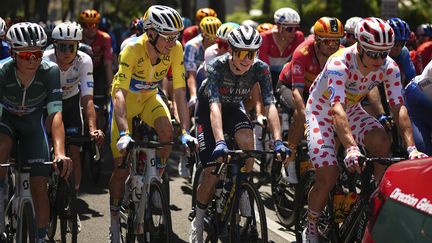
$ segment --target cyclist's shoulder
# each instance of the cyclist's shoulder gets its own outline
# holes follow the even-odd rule
[[[78,64],[81,65],[87,65],[92,64],[92,60],[90,56],[86,53],[82,51],[79,50],[77,53],[77,55],[75,59]]]
[[[308,38],[300,44],[294,51],[292,60],[297,61],[305,61],[310,59],[314,59],[316,55],[314,51],[314,39],[312,38]]]
[[[185,45],[185,49],[193,48],[194,49],[198,49],[201,45],[202,47],[202,44],[203,38],[201,34],[198,34],[198,35],[188,41]]]
[[[230,68],[229,67],[228,65],[224,65],[228,63],[229,57],[228,53],[225,53],[225,54],[218,56],[209,61],[206,65],[212,68],[215,72],[219,72],[219,73],[223,72],[226,68]]]
[[[13,70],[15,66],[14,66],[12,57],[7,57],[7,58],[0,60],[0,73],[4,74],[5,73],[9,70]]]
[[[111,42],[111,36],[106,32],[99,30],[97,30],[97,36],[98,36],[103,39],[109,39]]]
[[[54,48],[49,48],[51,49],[46,49],[43,54],[43,58],[53,61],[57,60],[56,59],[55,52]]]
[[[37,73],[50,76],[55,75],[56,72],[59,72],[59,68],[57,64],[54,62],[50,60],[46,59],[42,59],[39,69],[38,68]]]

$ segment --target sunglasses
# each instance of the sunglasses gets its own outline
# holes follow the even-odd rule
[[[97,26],[97,24],[95,23],[81,23],[81,26],[84,28],[96,28]]]
[[[281,26],[288,32],[294,32],[298,30],[299,28],[300,27],[294,26],[295,27],[291,26]]]
[[[395,41],[394,46],[396,47],[400,46],[401,47],[405,46],[407,42],[405,41]]]
[[[38,60],[42,58],[43,56],[43,51],[14,51],[19,58],[23,60]]]
[[[173,42],[177,40],[179,36],[179,34],[173,35],[166,35],[159,33],[158,34],[159,36],[163,38],[166,42]]]
[[[376,59],[380,58],[382,59],[386,59],[390,52],[391,51],[384,51],[378,52],[380,51],[374,51],[366,49],[363,46],[362,48],[363,50],[369,58]]]
[[[218,38],[217,40],[216,38],[216,42],[218,46],[218,49],[223,49],[227,50],[229,46],[228,42],[225,41]]]
[[[333,45],[339,46],[340,44],[340,39],[328,38],[319,38],[318,36],[318,41],[324,44],[329,46],[331,45],[335,46]]]
[[[75,53],[77,51],[78,47],[78,45],[76,44],[70,44],[60,43],[56,43],[55,46],[58,51],[59,49],[59,51],[64,53],[68,52]]]
[[[245,57],[246,57],[251,60],[252,60],[256,57],[257,53],[257,50],[233,50],[233,55],[240,59],[241,60],[245,59]]]

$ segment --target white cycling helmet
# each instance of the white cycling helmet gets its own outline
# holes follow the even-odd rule
[[[183,22],[179,13],[175,10],[173,8],[161,5],[152,5],[143,16],[144,24],[144,29],[148,29],[152,28],[159,32],[179,32],[184,29]]]
[[[345,24],[344,29],[347,33],[353,33],[355,32],[355,28],[358,22],[362,20],[362,18],[360,17],[352,17],[348,19],[347,20]]]
[[[389,50],[393,47],[395,38],[393,30],[387,22],[379,18],[373,17],[369,17],[371,18],[366,18],[360,21],[356,26],[355,32],[355,36],[357,40],[362,46],[366,48],[370,48],[378,50]]]
[[[216,36],[220,39],[227,41],[228,40],[228,36],[231,31],[236,28],[240,26],[239,24],[232,22],[228,22],[223,24],[217,29]]]
[[[6,37],[12,48],[18,48],[35,46],[40,47],[44,47],[47,43],[47,36],[43,28],[39,25],[35,23],[26,22],[23,22],[12,25],[7,32]]]
[[[56,26],[52,32],[52,39],[59,40],[68,40],[81,41],[82,39],[82,29],[80,25],[75,22],[65,22]]]
[[[241,49],[247,49],[258,50],[262,43],[262,38],[257,30],[256,30],[250,26],[240,26],[231,31],[228,37],[228,41],[232,48]]]
[[[0,17],[0,37],[4,36],[6,33],[6,22],[3,20],[4,19]]]
[[[259,24],[255,21],[250,19],[246,19],[248,20],[244,20],[241,24],[242,25],[247,25],[253,27],[255,29],[257,28]]]
[[[274,15],[274,21],[276,24],[287,25],[299,25],[301,20],[299,14],[294,9],[290,8],[281,8],[276,11]]]

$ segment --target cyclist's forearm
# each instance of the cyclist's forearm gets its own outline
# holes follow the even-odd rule
[[[111,85],[113,78],[112,60],[104,60],[105,73],[107,81],[108,93],[109,95]]]
[[[223,130],[222,119],[221,104],[219,103],[211,103],[210,106],[210,117],[211,125],[214,137],[216,142],[222,140],[224,140]]]
[[[115,90],[113,104],[114,102],[114,115],[116,120],[117,126],[119,131],[124,131],[128,130],[128,126],[126,112],[126,99],[127,91],[124,90],[119,88]]]
[[[189,90],[190,96],[191,97],[196,96],[197,89],[196,84],[196,72],[189,71],[188,73],[187,84]]]
[[[87,95],[83,97],[82,98],[82,105],[84,108],[86,116],[88,122],[89,132],[91,132],[97,129],[96,122],[96,114],[94,106],[93,97],[92,95]]]
[[[269,127],[272,133],[274,140],[280,140],[282,139],[281,134],[281,130],[279,118],[276,106],[273,104],[272,104],[265,107],[265,115],[268,117]]]
[[[293,98],[295,106],[300,118],[302,119],[301,122],[304,123],[306,122],[305,106],[302,95],[303,91],[303,89],[294,88],[293,91]]]
[[[185,100],[186,95],[185,88],[179,88],[174,91],[174,96],[178,114],[182,128],[183,129],[188,130],[190,127],[190,122],[189,111],[187,105],[186,98]]]
[[[367,97],[375,114],[370,114],[373,115],[375,117],[379,115],[380,114],[384,114],[385,112],[385,111],[381,102],[381,99],[379,91],[378,86],[375,86],[367,95]]]
[[[261,90],[259,84],[260,83],[255,83],[251,91],[251,94],[253,102],[255,106],[256,114],[257,116],[262,115],[263,115],[264,110],[264,106],[262,100],[261,94]]]
[[[56,157],[60,155],[65,155],[65,146],[64,148],[65,140],[65,135],[64,126],[62,118],[62,112],[57,112],[53,114],[52,115],[51,132],[53,141],[54,153],[55,157]]]
[[[413,130],[411,124],[410,117],[409,119],[407,108],[403,105],[399,104],[394,106],[391,109],[394,116],[394,119],[398,127],[402,137],[407,147],[411,146],[415,146],[415,144],[413,136]]]
[[[346,148],[353,146],[357,146],[352,134],[347,117],[347,115],[344,108],[342,104],[338,102],[336,102],[333,106],[331,110],[331,111],[333,115],[333,121],[337,135],[341,142],[344,146]]]

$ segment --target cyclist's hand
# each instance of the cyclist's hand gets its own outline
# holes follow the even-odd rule
[[[60,174],[60,176],[65,178],[66,179],[68,178],[71,173],[73,168],[73,164],[71,159],[69,157],[62,155],[57,155],[59,156],[55,156],[53,166],[56,172]],[[62,160],[63,162],[62,171],[60,172],[58,167],[57,166],[57,161],[59,161]]]
[[[100,129],[95,130],[88,132],[90,133],[90,137],[95,141],[97,145],[101,146],[104,142],[105,135],[104,134]]]
[[[220,158],[225,156],[228,152],[228,148],[224,140],[219,140],[221,141],[216,142],[215,148],[212,154],[212,158],[216,161],[221,162]]]
[[[190,98],[188,102],[188,108],[195,107],[197,100],[197,96],[194,96],[190,97]]]
[[[282,163],[284,164],[288,163],[288,158],[289,158],[291,154],[291,150],[283,144],[282,140],[275,140],[274,142],[274,146],[276,154],[278,160],[283,161]]]
[[[385,129],[386,131],[390,131],[392,127],[392,119],[391,117],[386,115],[387,114],[381,114],[377,116],[377,119]]]
[[[359,158],[362,157],[364,157],[364,155],[362,155],[358,146],[352,146],[346,149],[346,155],[344,159],[344,161],[345,165],[350,172],[354,172],[355,171],[360,174],[362,170],[362,168],[360,168],[359,162]]]
[[[125,134],[127,135],[121,136],[116,145],[117,149],[121,152],[119,153],[124,153],[128,145],[132,140],[132,139],[129,135]]]
[[[198,142],[196,138],[190,135],[189,131],[185,131],[185,133],[184,131],[181,137],[181,141],[183,145],[185,145],[189,142],[193,142],[194,144],[198,144]]]
[[[407,150],[407,151],[409,155],[409,159],[425,158],[429,156],[417,150],[418,149],[414,146],[409,146]]]
[[[257,121],[259,124],[259,125],[263,127],[266,126],[267,122],[267,117],[266,117],[263,115],[258,115],[257,117]]]

